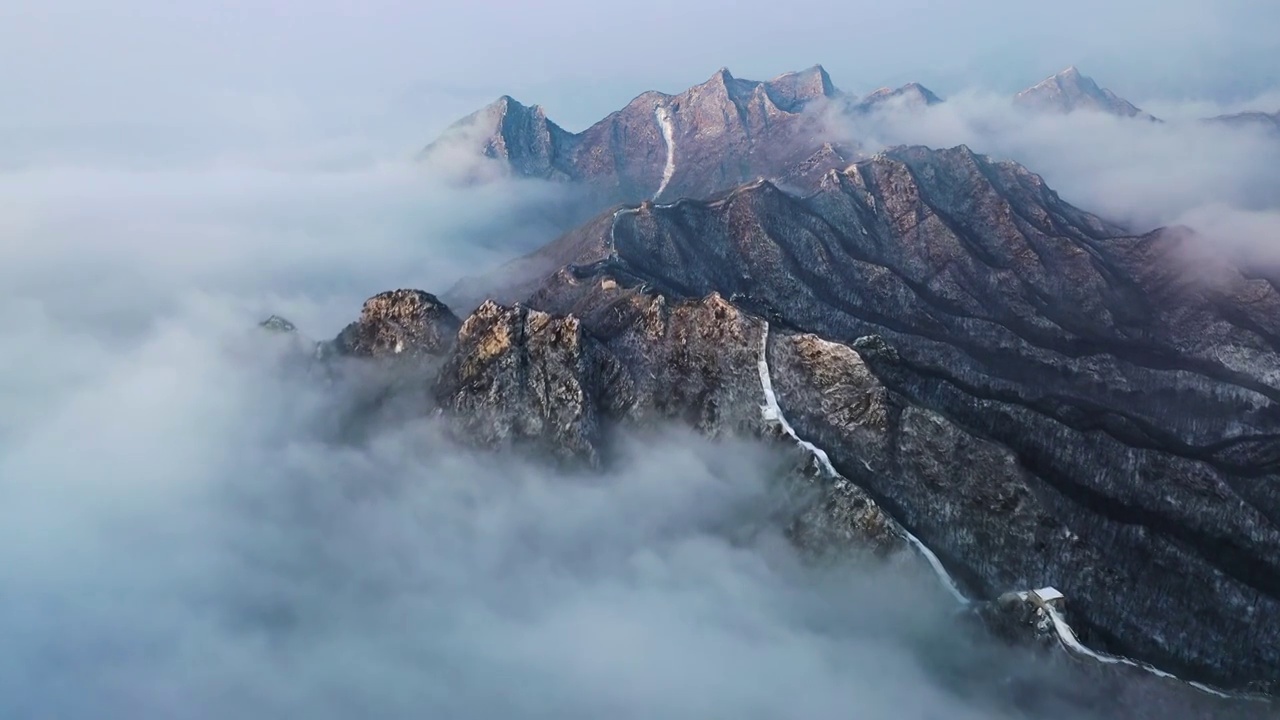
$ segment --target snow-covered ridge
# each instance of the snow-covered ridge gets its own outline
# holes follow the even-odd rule
[[[824,473],[830,478],[848,482],[834,467],[825,451],[810,442],[800,438],[786,419],[779,405],[772,384],[767,358],[767,350],[769,335],[769,325],[766,320],[763,326],[760,350],[758,361],[758,369],[765,403],[761,407],[763,419],[768,422],[776,422],[782,431],[799,445],[816,457]],[[968,600],[959,589],[954,580],[945,569],[938,557],[913,534],[895,523],[895,530],[914,547],[917,552],[927,561],[944,586],[962,604],[968,604]]]
[[[668,186],[675,172],[675,131],[673,119],[668,108],[663,105],[658,105],[655,109],[655,117],[661,129],[662,136],[666,146],[667,155],[661,183],[653,196],[654,200],[658,199]]]
[[[611,257],[616,254],[616,230],[618,219],[625,214],[634,214],[638,212],[638,208],[620,208],[614,213],[609,232],[609,242],[608,253]]]
[[[1052,602],[1063,599],[1063,594],[1051,586],[1034,592],[1036,604],[1046,612],[1061,643],[1066,650],[1104,664],[1121,664],[1137,668],[1157,676],[1180,681],[1203,692],[1225,698],[1242,697],[1221,692],[1201,683],[1183,680],[1172,674],[1145,663],[1122,657],[1096,652],[1081,643],[1073,630]],[[764,320],[758,362],[758,369],[764,401],[761,410],[765,422],[775,422],[784,433],[816,458],[823,472],[830,478],[849,483],[834,467],[824,450],[798,436],[783,414],[773,387],[767,357],[767,352],[770,330],[768,322]],[[964,606],[969,602],[935,554],[916,537],[896,522],[895,528],[929,564],[943,585]],[[1033,593],[1024,591],[1016,594],[1022,600],[1031,602]]]
[[[1151,665],[1123,657],[1096,652],[1080,642],[1077,636],[1053,602],[1065,598],[1056,588],[1048,587],[1034,591],[1017,593],[1017,597],[1025,601],[1033,602],[1046,613],[1060,642],[1069,651],[1089,658],[1103,664],[1121,664],[1140,669],[1156,676],[1180,681],[1203,692],[1220,697],[1228,698],[1233,696],[1197,682],[1183,681],[1174,674],[1161,670]]]
[[[748,184],[738,186],[726,195],[720,199],[707,203],[707,207],[712,208],[718,208],[722,207],[742,193],[756,190],[764,186],[768,179],[761,177]]]

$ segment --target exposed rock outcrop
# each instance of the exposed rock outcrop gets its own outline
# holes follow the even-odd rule
[[[442,370],[435,391],[438,402],[449,414],[464,441],[490,447],[521,445],[535,448],[565,460],[598,463],[606,421],[622,419],[635,404],[634,385],[626,368],[596,339],[587,335],[576,317],[557,317],[522,306],[505,307],[488,301],[464,322],[458,334],[458,345]]]
[[[286,333],[291,333],[296,331],[296,326],[288,320],[275,314],[260,322],[259,326],[266,330],[273,332]]]
[[[367,357],[411,356],[424,355],[441,356],[448,352],[461,323],[454,313],[434,295],[420,290],[401,289],[381,293],[367,300],[362,309],[360,318],[343,329],[333,342],[333,349],[340,354]]]
[[[529,304],[560,314],[571,314],[581,320],[629,370],[634,378],[638,419],[650,424],[675,418],[713,436],[728,433],[759,434],[763,429],[759,408],[761,397],[757,368],[758,346],[764,324],[716,294],[673,303],[663,296],[623,289],[616,280],[604,276],[594,283],[578,285],[566,274],[567,292],[530,297]]]

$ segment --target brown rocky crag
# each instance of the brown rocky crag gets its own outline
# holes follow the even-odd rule
[[[461,323],[451,310],[434,295],[418,290],[400,289],[377,294],[365,302],[359,319],[343,329],[333,342],[334,351],[345,355],[369,357],[381,357],[404,354],[409,357],[421,354],[437,356],[444,355],[450,348]]]
[[[457,347],[441,371],[435,392],[439,405],[451,414],[461,437],[471,443],[489,447],[532,446],[560,458],[599,463],[599,447],[608,421],[621,419],[635,404],[631,378],[612,354],[585,331],[574,317],[558,317],[523,306],[505,307],[488,301],[467,319],[459,331]]]

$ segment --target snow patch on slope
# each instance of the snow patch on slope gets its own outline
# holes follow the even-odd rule
[[[659,104],[655,109],[655,117],[660,127],[667,153],[665,165],[661,182],[653,197],[655,201],[660,197],[667,187],[675,172],[675,131],[673,119],[668,108]]]
[[[834,467],[827,453],[812,443],[800,438],[786,419],[779,405],[772,384],[767,358],[767,348],[769,336],[769,324],[765,320],[763,329],[758,364],[758,369],[765,402],[761,407],[763,419],[768,422],[776,422],[782,431],[799,445],[816,457],[823,471],[828,477],[848,482]],[[944,586],[962,604],[968,604],[968,600],[962,593],[937,556],[914,535],[899,525],[895,528],[929,564]]]

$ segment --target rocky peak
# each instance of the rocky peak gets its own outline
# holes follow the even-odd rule
[[[829,75],[820,64],[804,70],[785,73],[767,81],[756,81],[737,78],[725,67],[720,68],[706,81],[677,96],[696,102],[698,98],[719,97],[727,99],[743,110],[756,96],[763,95],[774,105],[783,111],[791,113],[799,112],[807,104],[820,99],[835,97],[838,93]]]
[[[803,71],[784,73],[763,84],[773,103],[783,110],[790,112],[797,112],[809,103],[822,98],[834,98],[838,92],[826,70],[820,65],[816,65]]]
[[[564,461],[598,463],[602,438],[609,422],[623,416],[634,402],[633,384],[625,369],[601,343],[587,334],[578,318],[533,310],[524,305],[504,306],[490,300],[482,304],[460,327],[457,346],[441,372],[436,389],[437,402],[452,415],[459,437],[473,444],[490,447],[519,445],[534,447]]]
[[[271,332],[284,333],[291,333],[296,332],[296,326],[290,321],[280,316],[274,314],[259,323],[260,327]]]
[[[400,289],[378,294],[365,301],[359,319],[345,327],[333,342],[338,352],[342,354],[367,357],[410,356],[426,355],[439,356],[448,352],[459,329],[460,321],[449,308],[434,295],[420,290]]]
[[[1091,78],[1083,74],[1073,65],[1014,96],[1015,104],[1034,110],[1068,113],[1078,110],[1088,110],[1108,113],[1122,117],[1136,117],[1150,120],[1154,118],[1109,90],[1102,88]]]
[[[897,88],[884,87],[876,90],[869,94],[855,105],[855,110],[866,112],[879,108],[891,103],[905,106],[911,108],[917,108],[931,106],[942,102],[941,98],[927,88],[918,83],[912,82]]]
[[[898,89],[899,93],[909,95],[920,99],[928,104],[935,104],[941,102],[941,98],[919,83],[911,82]]]
[[[478,124],[484,127],[492,129],[496,132],[500,132],[503,127],[508,127],[540,119],[545,121],[545,114],[541,106],[535,105],[531,106],[523,104],[509,95],[503,95],[491,103],[459,121],[456,125],[467,124]]]
[[[569,179],[563,167],[563,156],[574,137],[548,119],[541,105],[527,106],[508,95],[503,95],[491,104],[454,123],[439,138],[424,149],[419,157],[427,162],[449,150],[460,149],[475,156],[501,161],[508,168],[523,176],[557,179]]]
[[[532,113],[534,108],[521,103],[509,95],[504,94],[484,108],[480,111],[498,118],[503,118],[509,114],[522,115],[526,115]]]
[[[746,102],[759,83],[753,81],[736,79],[726,67],[721,67],[707,80],[675,96],[676,104],[691,110],[701,104],[709,104],[713,107],[718,107],[727,102],[737,106]]]

